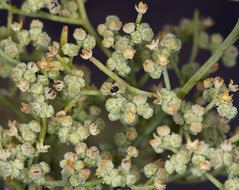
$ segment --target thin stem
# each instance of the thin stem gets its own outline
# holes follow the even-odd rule
[[[10,63],[14,64],[15,65],[19,64],[20,62],[14,59],[9,56],[3,51],[0,49],[0,57],[1,57]]]
[[[96,38],[96,41],[99,46],[102,50],[107,56],[107,57],[111,57],[111,53],[110,50],[107,49],[103,46],[102,41],[91,24],[89,20],[88,16],[85,9],[84,1],[82,0],[77,0],[77,1],[79,8],[81,17],[83,21],[82,26],[92,35]]]
[[[189,134],[185,131],[184,130],[184,134],[186,141],[190,139],[191,139]]]
[[[228,139],[231,143],[236,143],[239,139],[239,133],[236,134]]]
[[[1,92],[0,94],[0,101],[4,104],[15,114],[16,114],[16,116],[24,122],[26,123],[28,122],[28,118],[18,109],[16,107],[13,103],[12,101],[8,100],[7,96],[6,98]]]
[[[80,93],[73,98],[70,102],[65,108],[64,110],[67,112],[69,112],[74,105],[75,107],[75,105],[79,98],[83,95],[93,95],[98,96],[102,95],[100,91],[96,90],[82,89],[81,89]]]
[[[166,114],[162,112],[160,115],[156,115],[152,118],[150,122],[146,124],[144,128],[140,131],[138,136],[132,145],[137,146],[142,143],[146,136],[147,136],[153,132],[158,125],[158,123],[160,123],[166,116]]]
[[[170,146],[171,147],[168,147],[166,148],[174,153],[177,153],[179,151],[175,148]]]
[[[182,174],[177,174],[170,177],[164,182],[166,183],[170,183],[177,180],[185,177],[191,174],[191,172],[192,171],[188,170]]]
[[[61,56],[60,55],[56,55],[57,60],[62,64],[65,69],[67,73],[71,73],[71,70],[68,64],[66,63],[65,62]]]
[[[11,26],[13,18],[13,15],[11,11],[9,11],[8,14],[7,24],[8,36],[10,34],[11,30]]]
[[[217,99],[213,99],[205,108],[204,110],[204,114],[205,114],[215,106],[216,101],[215,100]]]
[[[136,25],[141,23],[142,18],[143,14],[142,13],[138,13],[135,24],[136,24]]]
[[[166,66],[163,70],[163,74],[164,80],[165,85],[168,90],[171,90],[170,80],[168,74],[167,68]]]
[[[15,190],[24,190],[24,189],[20,184],[19,182],[14,179],[10,178],[7,178],[7,181],[12,185]]]
[[[80,94],[82,95],[86,95],[99,96],[103,94],[98,90],[85,89],[81,89]]]
[[[212,175],[209,173],[205,173],[204,175],[206,176],[208,180],[212,182],[218,189],[223,190],[224,188],[223,189],[223,184]]]
[[[181,98],[183,98],[193,87],[196,83],[198,81],[206,74],[209,70],[221,57],[228,47],[229,47],[238,39],[239,33],[239,20],[232,31],[224,41],[219,47],[216,51],[204,64],[188,81],[183,87],[181,90],[180,95]]]
[[[135,78],[135,72],[133,71],[131,71],[128,76],[127,79],[129,83],[130,84],[136,87],[137,87],[137,82]]]
[[[199,33],[199,12],[200,11],[196,10],[194,12],[194,29],[193,44],[192,51],[190,59],[190,63],[195,61],[197,54],[199,47],[198,49]]]
[[[42,140],[44,141],[46,135],[47,129],[47,118],[42,118],[42,125],[41,130],[39,136],[39,140],[38,138],[39,142]]]
[[[172,58],[171,57],[170,55],[169,60],[170,60],[170,64],[172,67],[178,78],[180,82],[180,85],[183,85],[184,81],[183,75],[182,74],[178,66],[177,62],[178,61]]]
[[[127,83],[116,74],[114,73],[110,70],[103,64],[98,60],[95,58],[93,57],[89,60],[93,63],[102,71],[111,78],[116,81],[124,85],[125,85],[129,92],[133,93],[134,94],[139,94],[144,95],[148,97],[152,97],[154,96],[153,93],[141,90],[136,88],[132,86]]]
[[[8,10],[12,12],[13,13],[30,17],[39,18],[41,18],[51,20],[53,21],[65,23],[77,25],[82,25],[83,21],[79,18],[76,19],[64,17],[53,15],[42,11],[32,12],[22,11],[24,10],[19,9],[9,5],[9,6],[4,7],[0,7],[0,10]]]
[[[66,185],[66,181],[62,180],[56,180],[54,181],[47,181],[42,185],[47,186],[58,187],[62,187]],[[92,186],[103,183],[103,179],[95,179],[93,180],[87,181],[87,182],[79,186],[80,187],[87,187]]]
[[[131,186],[130,188],[133,190],[151,190],[155,188],[155,186],[153,185],[141,185],[137,186]]]
[[[142,88],[146,82],[147,82],[149,78],[149,74],[148,73],[144,73],[144,74],[139,81],[138,86],[140,88]]]

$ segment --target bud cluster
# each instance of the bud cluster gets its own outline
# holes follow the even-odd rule
[[[215,101],[215,105],[217,106],[217,110],[218,114],[222,117],[224,117],[230,120],[236,116],[237,114],[237,109],[232,103],[232,99],[233,95],[229,95],[230,92],[234,92],[238,91],[238,85],[233,84],[233,80],[231,80],[227,88],[226,84],[225,86],[224,80],[220,77],[215,77],[217,78],[208,78],[203,81],[204,87],[206,88],[203,93],[203,97],[208,101]]]
[[[135,184],[137,179],[135,174],[131,171],[132,164],[131,163],[131,157],[137,157],[138,155],[138,151],[135,147],[132,146],[128,147],[128,149],[127,153],[128,153],[124,159],[122,159],[120,166],[117,168],[116,169],[111,159],[103,159],[98,162],[98,167],[96,171],[96,175],[99,177],[102,177],[104,181],[107,185],[112,185],[112,187],[120,187],[131,186],[134,184]]]
[[[137,95],[133,97],[133,101],[132,102],[128,100],[122,96],[120,96],[116,98],[108,98],[105,105],[108,112],[111,112],[107,115],[111,121],[113,121],[121,119],[122,122],[130,125],[135,124],[135,123],[137,119],[137,114],[141,116],[145,119],[146,119],[150,118],[153,114],[153,110],[149,105],[147,102],[147,97],[146,97],[142,95]]]
[[[165,88],[163,88],[159,91],[157,91],[155,95],[158,98],[152,103],[163,106],[162,107],[163,111],[170,115],[175,115],[180,108],[181,106],[181,100],[177,97],[176,93]]]

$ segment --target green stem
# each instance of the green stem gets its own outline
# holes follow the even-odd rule
[[[136,24],[135,22],[136,25],[141,23],[141,22],[143,15],[142,13],[138,13],[136,20]]]
[[[163,70],[163,74],[164,80],[165,85],[168,90],[171,90],[170,80],[168,74],[167,68],[166,66]]]
[[[153,185],[141,185],[137,186],[131,186],[130,188],[133,190],[151,190],[155,188],[155,186]]]
[[[142,88],[146,82],[147,82],[149,78],[149,74],[148,73],[144,73],[144,74],[139,81],[138,86],[140,88]]]
[[[56,180],[54,181],[47,181],[42,185],[47,186],[58,187],[62,187],[66,185],[66,181],[62,180]],[[80,187],[87,187],[92,186],[103,183],[103,179],[93,179],[95,180],[91,180],[79,186]]]
[[[146,136],[147,136],[153,132],[158,125],[158,123],[160,123],[166,116],[167,115],[163,112],[161,112],[160,115],[155,115],[148,124],[146,124],[144,128],[140,131],[138,136],[132,145],[137,146],[142,143]]]
[[[24,122],[26,123],[28,122],[28,118],[18,109],[16,107],[13,103],[12,101],[8,100],[8,98],[6,98],[1,92],[0,94],[0,101],[6,105],[15,115],[16,113],[16,116]]]
[[[64,110],[67,112],[69,112],[74,105],[75,107],[75,105],[79,98],[83,95],[93,95],[98,96],[102,95],[100,91],[96,90],[82,89],[81,89],[80,93],[73,98],[70,102],[65,108]]]
[[[172,176],[165,181],[165,183],[170,183],[177,180],[187,176],[191,174],[191,172],[192,171],[188,170],[182,174],[177,174]]]
[[[93,63],[102,71],[111,78],[116,81],[124,85],[125,85],[129,92],[133,93],[134,94],[139,94],[144,95],[148,97],[153,97],[153,93],[141,90],[136,88],[132,86],[127,83],[116,74],[110,70],[103,64],[98,60],[95,58],[93,57],[89,60]]]
[[[194,29],[193,44],[192,51],[190,59],[190,63],[194,62],[196,58],[197,54],[199,47],[198,49],[199,33],[199,12],[200,11],[196,10],[194,12]]]
[[[19,64],[20,62],[14,59],[9,56],[3,51],[0,49],[0,57],[1,57],[10,63],[14,64],[15,65]]]
[[[180,81],[180,85],[183,85],[184,81],[183,75],[182,74],[175,59],[172,59],[170,56],[169,60],[170,58],[170,63],[179,80]]]
[[[239,20],[232,31],[224,41],[219,47],[216,51],[204,64],[188,81],[182,88],[180,93],[180,97],[183,98],[193,87],[196,83],[198,81],[206,74],[209,70],[221,57],[228,47],[229,47],[238,39],[239,33]]]
[[[96,38],[96,41],[99,46],[105,54],[109,57],[111,57],[111,52],[103,46],[102,41],[91,24],[89,20],[88,16],[85,9],[84,1],[82,0],[77,0],[77,1],[79,8],[81,17],[83,21],[82,26],[92,35]]]
[[[236,134],[228,139],[231,143],[236,143],[239,139],[239,133]]]
[[[209,173],[205,173],[204,175],[206,176],[208,180],[212,182],[218,189],[223,190],[224,188],[223,189],[223,184],[212,175]]]
[[[57,60],[62,64],[65,69],[67,73],[71,73],[71,69],[67,63],[65,63],[65,62],[61,56],[60,55],[56,55]]]
[[[38,138],[39,142],[42,140],[44,141],[46,135],[47,129],[47,118],[42,118],[42,125],[41,130],[39,136],[39,140]]]
[[[184,132],[185,140],[188,141],[186,140],[191,139],[189,134],[185,131]]]
[[[9,11],[8,14],[7,25],[8,35],[10,35],[11,30],[11,26],[13,18],[13,15],[11,11]]]
[[[12,185],[15,190],[24,190],[24,189],[20,184],[19,182],[14,179],[10,178],[7,178],[7,181]]]
[[[217,99],[213,99],[205,108],[204,110],[204,114],[205,114],[215,106],[216,100]]]
[[[0,7],[0,10],[8,10],[12,12],[13,13],[30,17],[39,18],[41,18],[51,20],[53,21],[65,23],[77,25],[82,25],[83,21],[79,18],[75,19],[71,18],[58,16],[54,15],[41,11],[32,12],[24,11],[22,10],[9,5],[10,6],[4,7]]]
[[[137,82],[135,78],[135,72],[133,71],[131,71],[127,77],[127,79],[130,85],[131,84],[133,86],[137,87]]]

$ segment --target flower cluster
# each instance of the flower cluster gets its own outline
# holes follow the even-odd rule
[[[177,97],[176,93],[165,88],[160,89],[162,90],[156,92],[155,97],[156,95],[157,99],[155,99],[153,103],[162,106],[163,111],[170,115],[175,115],[180,108],[181,106],[181,100]]]
[[[157,134],[155,133],[154,132],[153,137],[155,138],[150,140],[150,144],[153,148],[156,151],[154,152],[160,153],[164,152],[165,149],[174,150],[172,149],[177,148],[181,146],[182,144],[182,140],[181,136],[175,133],[171,132],[171,131],[169,127],[170,126],[164,125],[163,126],[159,126],[157,129]]]
[[[111,15],[106,18],[105,24],[100,24],[97,29],[98,33],[104,38],[102,42],[103,46],[107,48],[113,47],[115,51],[112,53],[112,57],[107,60],[107,66],[111,71],[116,70],[121,76],[125,76],[129,74],[131,70],[134,66],[135,53],[137,52],[137,45],[139,44],[146,43],[151,41],[154,35],[153,31],[147,23],[141,23],[137,25],[132,22],[127,23],[123,25],[119,18],[117,16]],[[126,35],[122,36],[120,35],[119,31],[121,27]]]
[[[149,178],[155,178],[154,180],[154,184],[155,188],[159,190],[163,190],[166,189],[166,185],[164,183],[165,180],[167,180],[169,175],[168,174],[165,169],[165,168],[160,167],[156,164],[154,163],[150,163],[144,166],[144,171],[145,175]]]
[[[43,161],[37,164],[32,165],[28,168],[27,163],[32,163],[33,159],[39,156],[40,153],[44,153],[48,151],[49,145],[43,145],[42,141],[35,143],[37,135],[41,129],[41,124],[33,119],[30,123],[26,124],[19,124],[15,121],[9,121],[9,129],[4,129],[0,126],[0,137],[1,141],[0,156],[0,176],[4,177],[4,178],[8,177],[15,178],[22,181],[27,184],[31,183],[42,184],[45,182],[45,176],[50,170],[50,169],[47,163]]]
[[[147,102],[147,97],[146,97],[142,95],[138,95],[134,96],[132,101],[130,101],[125,98],[121,96],[114,98],[108,98],[105,105],[108,112],[111,112],[107,115],[111,121],[113,121],[121,119],[122,122],[128,124],[135,124],[135,123],[137,119],[137,114],[141,116],[146,119],[150,118],[153,114],[153,110],[149,105]]]
[[[227,86],[221,77],[207,78],[212,73],[218,70],[220,57],[225,66],[231,67],[236,64],[238,49],[232,44],[238,39],[239,29],[239,22],[223,44],[223,36],[217,33],[210,35],[205,30],[214,24],[210,18],[199,19],[199,11],[195,11],[194,20],[183,19],[178,26],[167,26],[155,36],[149,24],[141,21],[148,8],[147,4],[140,2],[135,7],[137,14],[137,20],[123,24],[117,15],[107,16],[104,24],[100,24],[97,28],[98,35],[91,25],[85,10],[86,0],[25,0],[20,9],[11,5],[10,0],[1,0],[0,9],[9,10],[7,26],[0,26],[0,77],[9,79],[9,90],[0,89],[0,101],[23,122],[9,121],[8,126],[0,127],[0,177],[6,178],[6,184],[20,190],[26,188],[33,190],[47,188],[96,190],[108,188],[123,189],[147,189],[166,190],[166,184],[174,180],[187,183],[200,182],[208,179],[220,189],[231,190],[239,190],[239,138],[238,127],[233,133],[229,123],[237,114],[237,109],[233,104],[232,94],[239,89],[232,79]],[[25,21],[21,16],[18,22],[14,22],[13,14],[18,14],[78,25],[72,35],[74,42],[68,37],[68,26],[63,27],[59,41],[52,41],[49,35],[43,29],[43,22],[33,19],[28,30],[24,29]],[[91,77],[91,71],[87,66],[74,64],[76,56],[92,63],[109,77],[99,88],[90,79],[98,80],[96,76]],[[183,42],[193,42],[192,51],[189,62],[180,67],[178,54]],[[200,68],[201,63],[197,62],[197,54],[200,49],[207,50],[214,55]],[[104,64],[93,55],[93,49],[98,44],[108,58]],[[163,75],[164,85],[161,81],[147,92],[146,87],[149,78],[158,79]],[[172,69],[178,78],[180,86],[176,88],[177,80],[172,83],[168,69]],[[219,173],[229,177],[223,184],[215,178]],[[183,99],[196,84],[196,90],[191,101],[189,97]],[[137,186],[135,182],[144,181],[140,173],[144,173],[149,181]],[[115,125],[114,129],[108,127],[111,121]],[[60,167],[61,178],[57,173]],[[133,161],[139,154],[141,158]],[[18,104],[22,105],[18,111]]]
[[[181,42],[180,40],[176,38],[176,36],[170,33],[166,35],[165,35],[161,41],[159,43],[159,39],[155,40],[152,41],[150,45],[146,45],[149,49],[153,50],[154,53],[153,60],[152,59],[148,59],[144,62],[143,67],[145,72],[149,73],[149,74],[153,79],[157,79],[160,78],[162,72],[165,67],[169,62],[169,57],[172,53],[180,50],[181,46]]]
[[[91,174],[91,172],[89,169],[85,168],[85,165],[91,165],[98,159],[99,155],[99,150],[95,147],[93,147],[87,148],[86,144],[82,143],[79,143],[76,147],[75,149],[76,153],[70,152],[68,152],[64,154],[64,159],[60,161],[60,166],[62,169],[62,174],[65,178],[69,178],[69,181],[72,186],[77,186],[81,184],[84,184]],[[83,159],[84,157],[84,160],[80,160]]]
[[[107,185],[112,185],[112,187],[120,187],[131,186],[136,183],[137,177],[131,170],[132,170],[131,158],[133,157],[137,157],[138,155],[138,150],[134,147],[132,146],[128,147],[126,158],[122,159],[120,166],[117,168],[116,169],[111,159],[103,159],[98,162],[98,167],[96,171],[96,175],[99,177],[102,177],[104,181]]]
[[[229,120],[233,118],[237,115],[237,108],[233,106],[232,101],[232,95],[229,95],[230,92],[234,92],[238,91],[238,85],[234,85],[232,79],[230,82],[227,88],[225,84],[224,85],[224,81],[221,77],[218,77],[214,78],[208,78],[203,81],[204,87],[207,89],[203,91],[203,96],[207,101],[212,102],[210,101],[215,101],[215,105],[217,106],[217,111],[220,116],[229,119]]]

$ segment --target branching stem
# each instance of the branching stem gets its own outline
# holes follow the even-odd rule
[[[221,57],[228,47],[235,43],[239,36],[239,20],[231,32],[228,36],[219,47],[215,52],[204,64],[187,82],[182,88],[180,92],[180,97],[183,98],[193,87],[209,70],[213,65],[217,63],[217,62]]]

